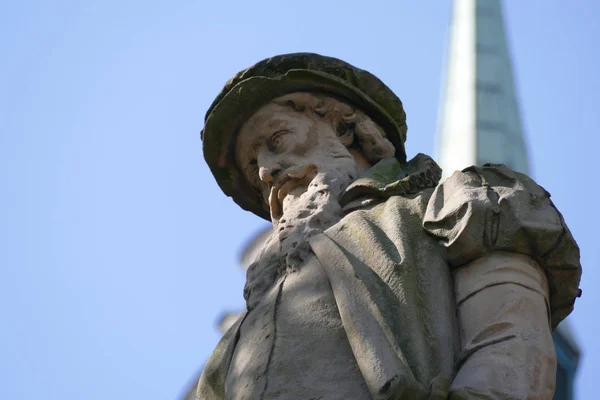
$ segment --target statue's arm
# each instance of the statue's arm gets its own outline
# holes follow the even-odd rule
[[[471,167],[456,173],[436,188],[429,202],[423,224],[424,228],[441,243],[454,278],[461,343],[461,352],[456,377],[451,388],[456,399],[479,398],[485,394],[489,398],[551,398],[554,387],[556,360],[551,335],[552,330],[572,311],[575,300],[580,294],[579,285],[581,270],[578,247],[562,217],[550,199],[550,195],[527,176],[515,172],[501,165],[487,165],[483,167]]]
[[[550,399],[554,393],[556,370],[556,357],[551,332],[548,282],[545,271],[529,256],[511,252],[494,252],[453,270],[460,338],[459,368],[452,384],[451,390],[457,398],[474,399],[484,393],[491,398],[527,398]]]
[[[245,312],[228,330],[221,339],[204,367],[197,386],[197,400],[225,400],[225,388],[228,371],[239,336],[240,327],[245,317]]]

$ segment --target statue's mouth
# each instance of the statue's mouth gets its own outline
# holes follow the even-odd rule
[[[283,202],[287,195],[295,189],[301,186],[309,187],[307,186],[315,176],[317,170],[316,166],[311,164],[303,168],[283,173],[283,177],[272,186],[269,197],[269,203],[271,216],[272,220],[276,220],[280,219],[283,213]]]

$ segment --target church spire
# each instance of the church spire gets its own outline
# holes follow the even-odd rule
[[[471,165],[481,165],[485,163],[502,163],[519,172],[530,174],[527,153],[516,94],[516,90],[506,36],[501,0],[454,0],[446,70],[440,109],[436,157],[446,176]],[[573,399],[573,382],[580,354],[580,350],[572,334],[567,320],[562,322],[553,334],[558,362],[555,400]]]
[[[505,164],[515,170],[525,173],[529,172],[526,148],[522,129],[516,92],[504,25],[501,0],[454,0],[446,73],[443,91],[439,124],[437,158],[446,175],[474,164],[480,165],[488,162]]]

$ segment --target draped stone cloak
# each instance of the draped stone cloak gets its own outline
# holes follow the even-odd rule
[[[457,173],[438,186],[441,170],[429,156],[420,154],[403,166],[394,159],[385,159],[369,170],[367,174],[350,185],[340,199],[345,215],[337,224],[310,239],[310,246],[327,275],[356,362],[373,399],[442,399],[447,397],[451,381],[460,365],[459,343],[452,271],[493,251],[505,251],[525,254],[537,261],[547,274],[550,291],[551,324],[553,329],[572,309],[575,298],[580,294],[578,287],[581,271],[578,248],[560,214],[549,199],[549,194],[526,176],[516,173],[501,165],[474,166]],[[244,315],[224,335],[206,364],[198,385],[198,398],[205,400],[225,399],[225,381]]]

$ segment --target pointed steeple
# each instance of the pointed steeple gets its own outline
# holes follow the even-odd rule
[[[445,82],[441,105],[438,138],[437,158],[446,175],[474,164],[480,165],[487,162],[506,164],[513,169],[525,173],[529,173],[526,147],[522,129],[514,81],[504,25],[501,0],[454,0]]]
[[[519,172],[530,174],[526,148],[521,121],[503,17],[501,0],[454,0],[447,63],[441,103],[437,142],[436,157],[446,176],[473,164],[502,163]],[[572,334],[567,320],[562,322],[553,334],[558,362],[555,400],[571,399],[573,395],[573,382],[580,354],[580,350]]]

